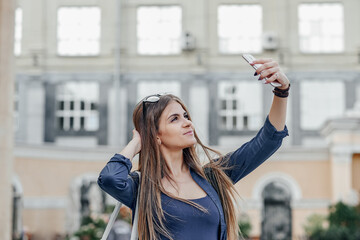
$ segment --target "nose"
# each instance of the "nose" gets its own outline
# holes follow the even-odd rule
[[[187,127],[191,126],[192,128],[192,121],[186,118],[184,118],[183,126],[186,128]]]

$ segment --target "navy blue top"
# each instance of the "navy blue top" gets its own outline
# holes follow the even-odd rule
[[[286,127],[281,131],[277,131],[275,127],[272,125],[267,117],[263,126],[252,140],[244,144],[239,148],[233,152],[229,153],[229,158],[228,165],[233,167],[225,171],[228,177],[232,180],[234,184],[254,170],[274,153],[281,145],[282,139],[288,135],[288,131]],[[171,234],[177,235],[177,229],[192,227],[191,230],[185,230],[186,235],[182,232],[181,237],[188,240],[195,239],[199,240],[204,239],[215,239],[226,240],[226,223],[220,199],[215,190],[208,181],[190,169],[190,173],[195,182],[205,191],[213,204],[207,205],[209,202],[200,202],[201,206],[208,207],[209,212],[216,218],[217,215],[220,219],[219,233],[215,233],[210,237],[204,237],[207,233],[209,224],[215,224],[203,219],[199,221],[199,217],[194,217],[193,212],[189,211],[191,208],[180,201],[174,201],[170,207],[164,205],[165,201],[162,201],[162,207],[170,212],[178,208],[178,214],[183,213],[180,217],[187,223],[184,227],[181,222],[172,220],[167,215],[165,221],[171,222]],[[99,186],[106,192],[116,199],[132,209],[133,213],[135,212],[136,200],[139,181],[138,175],[134,172],[130,172],[132,165],[131,161],[125,157],[119,154],[115,154],[103,169],[100,174],[98,180]],[[214,209],[216,209],[218,214],[214,214]],[[142,173],[142,177],[147,174]],[[217,208],[212,208],[214,204]]]
[[[207,213],[195,207],[176,199],[174,199],[164,194],[161,194],[162,207],[166,217],[165,226],[173,235],[173,239],[179,240],[183,240],[200,239],[194,237],[194,232],[202,232],[202,239],[211,240],[219,240],[220,220],[220,215],[215,204],[208,195],[202,198],[190,200],[193,202],[198,204],[207,209]],[[169,239],[162,236],[160,240],[167,240]],[[203,224],[192,224],[195,222],[200,222]]]

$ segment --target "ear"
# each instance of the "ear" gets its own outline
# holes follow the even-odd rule
[[[156,138],[158,145],[161,145],[161,140],[157,135],[157,140]]]

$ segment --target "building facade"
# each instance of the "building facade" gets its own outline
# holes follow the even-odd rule
[[[198,1],[160,0],[107,1],[89,0],[70,1],[66,0],[30,1],[18,0],[15,21],[16,88],[15,95],[15,130],[14,197],[14,232],[19,232],[24,225],[36,239],[48,239],[74,232],[80,223],[82,204],[82,189],[91,196],[90,209],[94,212],[101,212],[101,194],[94,184],[99,172],[113,153],[120,151],[130,139],[132,128],[132,108],[146,95],[161,92],[168,92],[180,96],[188,106],[198,133],[203,142],[224,152],[231,151],[252,138],[261,127],[268,113],[272,98],[271,86],[260,84],[253,75],[253,70],[241,57],[241,53],[251,53],[256,57],[269,57],[277,60],[291,81],[291,90],[287,123],[290,133],[280,151],[237,185],[243,199],[242,211],[250,217],[253,228],[251,235],[271,239],[273,228],[281,227],[276,239],[290,235],[295,239],[304,236],[303,226],[308,216],[314,212],[325,214],[329,205],[341,199],[351,203],[358,203],[359,176],[360,50],[360,32],[355,26],[360,23],[360,2],[355,0],[327,1],[269,0],[265,1],[225,0]],[[281,221],[271,222],[267,217],[278,214]]]

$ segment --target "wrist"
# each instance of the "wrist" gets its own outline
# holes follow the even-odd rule
[[[122,155],[131,160],[137,153],[137,151],[136,146],[137,146],[133,140],[131,140],[127,145],[120,153]]]
[[[281,98],[287,98],[289,94],[290,84],[290,82],[287,87],[288,88],[281,88],[275,87],[273,91],[274,95]]]
[[[141,147],[141,141],[138,139],[133,138],[129,143],[130,144],[128,144],[133,151],[133,154],[134,156],[140,151]]]

